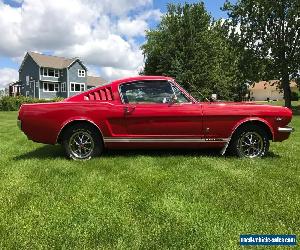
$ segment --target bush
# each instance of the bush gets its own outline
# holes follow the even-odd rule
[[[296,92],[292,92],[291,95],[291,100],[294,101],[298,101],[299,99],[299,94]]]
[[[40,103],[51,102],[55,102],[63,100],[63,98],[56,98],[47,100],[45,99],[40,99],[29,97],[19,96],[15,97],[5,96],[0,99],[0,110],[3,111],[18,111],[21,105],[27,103]]]

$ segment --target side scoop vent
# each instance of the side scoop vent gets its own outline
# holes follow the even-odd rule
[[[113,97],[112,92],[110,87],[105,87],[107,88],[103,88],[90,93],[84,96],[84,100],[90,100],[107,101],[112,101],[113,99]]]

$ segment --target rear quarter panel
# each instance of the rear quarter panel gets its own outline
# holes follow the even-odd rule
[[[107,102],[102,102],[100,106],[92,102],[62,102],[60,103],[56,103],[34,104],[24,105],[23,109],[20,113],[20,118],[22,122],[22,129],[29,138],[34,141],[49,144],[55,144],[60,130],[68,123],[75,120],[86,120],[91,122],[98,126],[105,137],[109,132],[105,122],[106,118],[106,114],[108,114],[113,105]]]

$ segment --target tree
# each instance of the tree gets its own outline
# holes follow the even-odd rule
[[[152,75],[166,75],[175,77],[177,81],[195,95],[194,86],[206,96],[216,93],[220,99],[239,99],[238,90],[241,82],[239,77],[238,68],[238,61],[236,55],[228,40],[228,32],[222,28],[222,21],[214,21],[206,11],[203,3],[192,4],[176,5],[172,4],[168,5],[168,11],[162,18],[161,22],[156,29],[147,31],[146,38],[146,42],[142,47],[145,58],[145,65],[143,74]]]
[[[284,90],[285,107],[291,107],[291,97],[290,80],[299,78],[300,60],[300,4],[299,0],[240,0],[235,5],[226,0],[224,6],[224,10],[228,12],[229,17],[226,22],[228,29],[229,27],[231,40],[235,43],[237,48],[241,49],[242,58],[240,66],[240,70],[249,81],[264,80],[279,79],[278,87]]]

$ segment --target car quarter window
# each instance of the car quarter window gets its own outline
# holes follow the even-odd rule
[[[132,83],[126,83],[121,85],[120,88],[121,94],[123,98],[123,103],[141,103],[139,104],[148,103],[168,103],[171,99],[174,94],[175,94],[177,98],[177,102],[181,103],[190,102],[180,90],[175,86],[170,84],[170,82],[161,80],[149,80],[147,81],[140,81]]]

